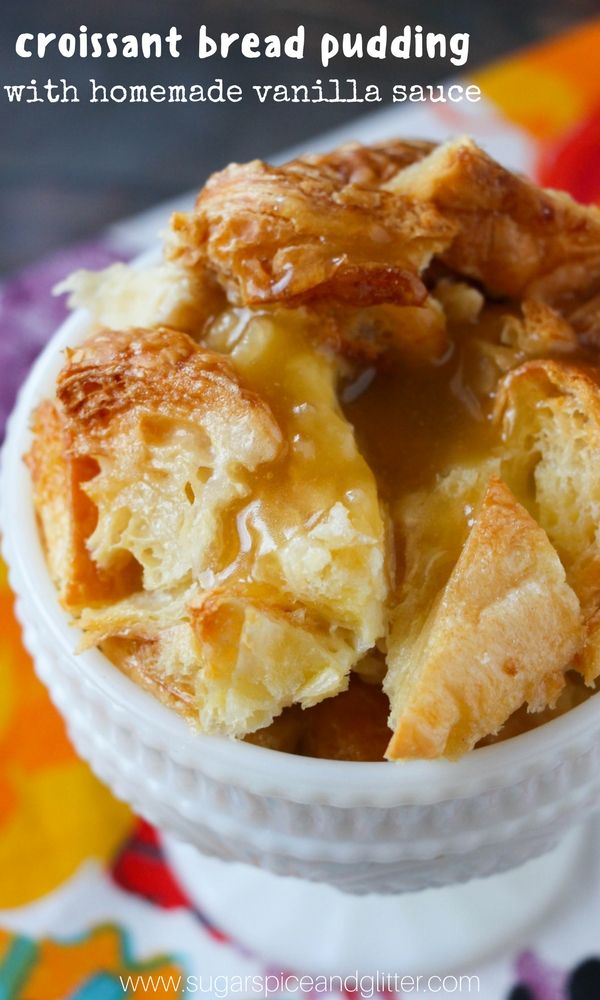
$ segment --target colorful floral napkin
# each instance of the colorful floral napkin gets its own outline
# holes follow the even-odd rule
[[[185,977],[264,973],[261,963],[189,903],[164,862],[157,833],[138,820],[97,781],[71,747],[62,724],[22,647],[5,573],[0,571],[0,1000],[121,1000],[125,996],[183,997]],[[368,140],[394,133],[442,137],[450,133],[471,132],[499,157],[550,186],[565,188],[584,201],[600,201],[600,19],[560,38],[484,69],[474,77],[486,98],[478,105],[389,108],[313,144],[319,146],[350,137]],[[101,267],[117,259],[127,259],[151,245],[170,205],[112,228],[92,242],[68,248],[22,271],[0,288],[0,434],[19,385],[33,359],[65,315],[64,302],[51,296],[52,285],[76,267]],[[547,927],[539,929],[522,950],[478,971],[484,1000],[597,1000],[600,990],[600,943],[595,930],[600,924],[600,886],[581,885]]]

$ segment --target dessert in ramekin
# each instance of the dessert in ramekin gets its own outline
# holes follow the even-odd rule
[[[190,214],[173,217],[164,263],[145,269],[76,274],[62,286],[91,313],[89,335],[68,349],[54,392],[33,413],[33,442],[27,456],[42,539],[61,602],[83,634],[82,647],[98,646],[119,668],[201,729],[308,756],[361,760],[455,757],[541,723],[586,699],[600,671],[600,473],[600,381],[595,334],[600,261],[600,213],[508,172],[466,138],[440,146],[400,141],[372,148],[351,146],[274,167],[259,162],[231,167],[209,179]]]
[[[10,422],[2,462],[2,540],[27,644],[81,754],[116,792],[163,830],[208,854],[356,892],[403,893],[505,871],[549,850],[598,804],[600,715],[592,687],[596,674],[596,507],[597,387],[593,358],[600,238],[598,213],[505,172],[466,139],[436,149],[420,142],[349,148],[275,169],[259,164],[231,168],[210,181],[190,216],[176,218],[167,262],[153,259],[68,281],[77,312],[56,335],[30,373]],[[530,891],[504,924],[514,930],[540,897]],[[556,888],[557,860],[534,882]],[[477,905],[468,932],[476,938]]]

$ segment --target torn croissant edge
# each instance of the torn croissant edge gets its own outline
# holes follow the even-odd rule
[[[281,392],[277,413],[289,433],[285,439],[265,397],[242,385],[243,362],[238,356],[238,372],[224,355],[200,346],[189,335],[162,327],[154,330],[100,331],[69,355],[56,387],[58,407],[45,403],[35,417],[43,432],[69,434],[70,452],[55,448],[51,458],[44,433],[36,436],[29,458],[37,506],[47,544],[55,531],[56,495],[80,454],[94,458],[98,474],[78,487],[99,512],[90,534],[72,536],[88,557],[85,568],[116,579],[122,575],[124,561],[138,571],[137,584],[109,604],[96,600],[95,578],[77,579],[76,604],[69,602],[79,561],[51,563],[63,601],[76,615],[87,645],[102,644],[125,655],[127,672],[138,672],[141,680],[169,699],[168,691],[194,691],[197,719],[205,730],[240,736],[266,725],[288,704],[310,705],[346,689],[351,666],[382,635],[384,599],[383,528],[375,482],[337,405],[331,363],[305,346],[292,329],[278,376]],[[281,344],[272,321],[255,320],[262,328],[246,334],[249,370],[259,368]],[[260,489],[254,472],[263,464],[278,474],[274,504],[267,497],[255,524],[247,520]],[[312,435],[309,455],[293,449],[293,428],[315,420],[315,414],[323,416]],[[245,503],[245,535],[259,534],[260,543],[229,551]],[[311,482],[319,452],[324,452],[320,482]],[[221,523],[232,507],[235,519],[227,532]],[[198,584],[200,573],[214,576],[212,583]],[[228,585],[219,587],[219,566]],[[268,493],[268,472],[260,481]],[[260,534],[266,521],[271,532]]]
[[[491,478],[476,519],[449,580],[431,608],[412,647],[391,632],[388,657],[388,672],[384,685],[391,701],[394,732],[387,751],[389,758],[457,756],[472,748],[483,736],[497,732],[509,716],[526,702],[533,712],[555,703],[565,683],[565,670],[583,644],[579,600],[567,583],[560,561],[547,536],[499,478]]]
[[[522,303],[523,320],[514,333],[534,352],[571,350],[579,332],[589,337],[600,284],[600,213],[557,192],[543,191],[495,163],[468,138],[437,147],[426,143],[394,142],[370,148],[351,145],[324,156],[306,156],[276,169],[260,162],[228,168],[208,181],[189,216],[175,215],[167,268],[180,284],[183,310],[162,295],[160,321],[197,331],[217,301],[268,310],[276,307],[307,308],[324,319],[321,338],[341,350],[370,358],[388,352],[392,327],[407,342],[415,338],[419,317],[437,309],[427,291],[440,262],[444,273],[474,281],[488,294]],[[495,731],[524,702],[536,711],[556,703],[569,668],[578,669],[590,685],[600,672],[597,526],[600,522],[600,485],[592,474],[600,444],[600,395],[596,374],[554,361],[528,361],[500,381],[495,418],[503,429],[504,451],[448,578],[406,634],[398,635],[401,608],[390,611],[386,689],[394,728],[388,758],[458,756]],[[139,560],[114,544],[107,565],[93,561],[88,540],[98,532],[98,508],[93,499],[102,463],[118,444],[139,455],[163,444],[169,432],[159,418],[140,435],[140,415],[149,401],[184,424],[208,418],[212,431],[244,401],[242,418],[230,420],[228,441],[240,447],[236,466],[224,462],[224,477],[233,476],[236,493],[248,491],[248,475],[290,449],[261,395],[247,391],[226,358],[199,346],[179,329],[161,329],[102,332],[70,356],[59,382],[59,404],[43,403],[34,416],[34,441],[28,459],[49,566],[64,605],[76,613],[135,597],[143,580]],[[256,640],[289,663],[316,650],[306,644],[320,628],[298,601],[266,607],[225,589],[187,603],[186,630],[166,629],[169,654],[189,663],[212,643],[215,621],[230,607],[236,646],[247,650]],[[107,631],[95,640],[121,646],[122,667],[186,715],[209,686],[210,671],[170,675],[158,650],[163,638],[151,627],[141,643],[126,627],[120,635]],[[323,672],[311,685],[301,673],[294,680],[291,700],[309,705],[345,689],[349,671],[366,650],[344,630],[321,646]],[[278,685],[277,670],[263,683],[256,675],[257,659],[225,665],[212,658],[213,667],[233,670],[251,694],[232,731],[240,735],[271,721],[256,705]],[[575,438],[586,456],[567,468],[557,507],[551,500],[565,466],[560,452]],[[233,700],[225,679],[205,721],[210,731]],[[573,540],[563,537],[574,494],[583,507]],[[265,416],[249,459],[243,444],[257,412]],[[350,338],[344,333],[349,309],[362,315]],[[437,325],[430,359],[445,346]],[[142,604],[132,612],[150,621],[153,611]],[[95,288],[96,304],[102,314],[102,289]],[[373,528],[372,546],[384,545]]]

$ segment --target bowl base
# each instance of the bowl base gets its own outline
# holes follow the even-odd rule
[[[474,965],[522,942],[524,934],[555,904],[583,853],[589,830],[576,827],[550,852],[507,872],[460,884],[391,896],[351,896],[326,885],[280,876],[243,864],[226,862],[202,855],[196,848],[164,835],[163,845],[174,872],[193,901],[210,919],[267,965],[317,975],[424,975],[464,973]]]

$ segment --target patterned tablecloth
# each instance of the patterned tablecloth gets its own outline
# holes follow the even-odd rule
[[[120,1000],[125,996],[183,997],[186,976],[202,977],[203,994],[192,977],[188,995],[222,996],[222,977],[266,972],[257,959],[189,903],[164,862],[157,833],[134,816],[97,781],[71,747],[62,724],[21,645],[4,570],[0,571],[0,1000]],[[443,137],[449,133],[471,132],[504,161],[531,174],[546,185],[565,188],[585,202],[600,201],[600,24],[600,20],[558,39],[487,68],[475,77],[486,98],[480,104],[415,106],[376,113],[332,137],[369,139],[393,133]],[[127,259],[152,243],[171,206],[166,206],[114,227],[90,243],[70,247],[26,269],[0,287],[0,433],[18,387],[34,357],[65,315],[64,302],[51,297],[52,286],[74,267],[99,267],[118,259]],[[600,993],[600,919],[600,874],[593,885],[564,903],[564,912],[553,917],[552,926],[539,928],[518,954],[511,954],[478,972],[484,1000],[598,1000]],[[313,145],[330,144],[331,135]]]

